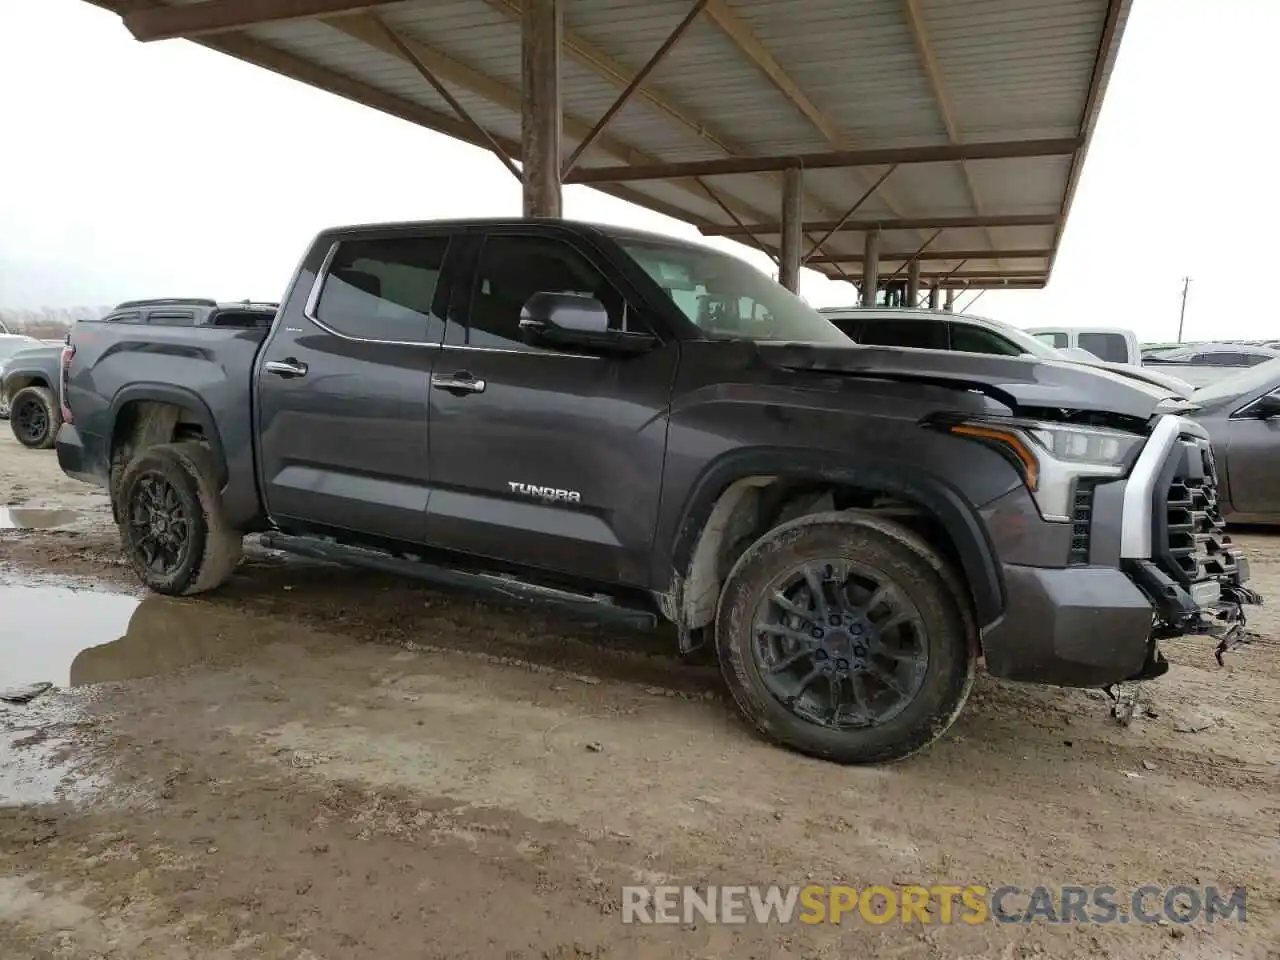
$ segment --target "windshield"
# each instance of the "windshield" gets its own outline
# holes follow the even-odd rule
[[[1190,396],[1193,402],[1203,404],[1244,395],[1264,388],[1273,383],[1280,383],[1280,357],[1239,371],[1198,389]]]
[[[754,340],[797,341],[853,347],[852,341],[801,299],[758,270],[734,256],[710,249],[629,238],[618,238],[619,244],[663,289],[680,310],[709,337]]]

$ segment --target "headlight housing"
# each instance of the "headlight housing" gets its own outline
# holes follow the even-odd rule
[[[1109,428],[985,415],[935,424],[951,434],[984,443],[999,451],[1017,468],[1045,520],[1065,522],[1071,520],[1071,506],[1076,480],[1082,477],[1122,477],[1147,439],[1143,436]]]

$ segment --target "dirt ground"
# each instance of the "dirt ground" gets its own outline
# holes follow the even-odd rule
[[[54,529],[0,529],[0,686],[48,679],[59,687],[23,706],[0,704],[0,958],[361,960],[365,958],[785,958],[1280,958],[1280,655],[1275,604],[1254,616],[1255,640],[1216,666],[1208,640],[1170,643],[1173,672],[1142,690],[1144,709],[1129,728],[1111,721],[1102,693],[1014,686],[983,677],[951,734],[918,757],[885,768],[839,768],[760,743],[736,716],[713,667],[679,662],[668,634],[626,634],[524,607],[506,607],[383,577],[290,561],[254,549],[225,590],[185,602],[144,595],[120,560],[104,497],[62,476],[51,453],[23,451],[0,426],[0,505],[0,527],[57,525]],[[623,925],[620,908],[623,884],[680,884],[1111,885],[1126,893],[1142,885],[1247,887],[1247,919],[1193,924],[873,924],[852,917],[836,925]],[[1280,603],[1280,537],[1254,532],[1239,537],[1250,549],[1257,587]]]

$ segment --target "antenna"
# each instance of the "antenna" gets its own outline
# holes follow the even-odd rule
[[[1189,284],[1191,281],[1191,277],[1184,277],[1183,286],[1181,296],[1181,304],[1178,331],[1177,342],[1182,344],[1186,306]]]

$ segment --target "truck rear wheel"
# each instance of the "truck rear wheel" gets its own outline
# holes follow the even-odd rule
[[[48,449],[54,446],[61,419],[60,407],[48,387],[30,386],[19,391],[13,398],[10,405],[10,425],[16,439],[23,445],[31,449]]]
[[[217,486],[215,465],[207,447],[198,441],[162,444],[141,451],[126,467],[115,490],[114,506],[125,555],[143,583],[156,592],[169,595],[192,595],[216,588],[228,579],[241,558],[242,534],[227,527]]]
[[[823,513],[802,517],[777,527],[755,542],[737,561],[722,592],[716,626],[716,645],[723,675],[740,709],[765,737],[804,753],[842,763],[873,763],[901,759],[932,743],[950,727],[967,698],[975,674],[976,640],[942,560],[910,532],[896,524],[851,513]]]

